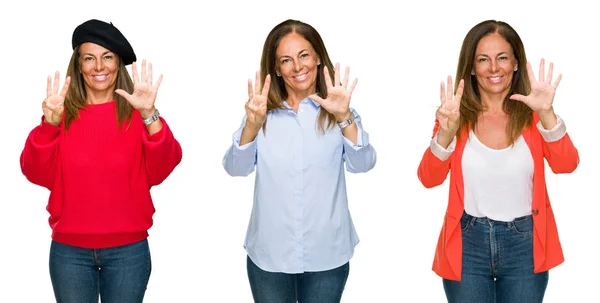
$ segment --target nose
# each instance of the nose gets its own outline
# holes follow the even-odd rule
[[[495,60],[491,60],[490,68],[492,73],[496,73],[498,70],[499,65],[497,61]]]
[[[296,60],[295,62],[294,60],[294,67],[295,71],[300,71],[302,67],[301,62],[300,60]]]
[[[100,60],[95,60],[95,68],[97,71],[101,71],[103,69],[104,65],[104,63],[102,59],[98,59]]]

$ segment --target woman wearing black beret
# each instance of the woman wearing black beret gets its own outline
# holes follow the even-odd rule
[[[89,20],[78,26],[72,36],[73,53],[67,71],[67,76],[63,87],[59,90],[59,73],[48,77],[47,96],[42,104],[43,116],[40,123],[29,133],[20,161],[22,171],[28,180],[51,191],[47,207],[52,235],[50,254],[50,275],[57,302],[97,303],[100,297],[103,302],[142,302],[151,271],[151,261],[147,238],[154,211],[150,188],[163,182],[180,162],[182,155],[181,147],[154,105],[162,74],[153,84],[152,65],[142,61],[140,77],[133,48],[119,30],[111,24],[96,20]],[[125,67],[132,63],[132,79]]]

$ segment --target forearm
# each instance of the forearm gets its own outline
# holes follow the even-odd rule
[[[146,166],[146,171],[148,178],[149,185],[157,185],[164,181],[181,161],[182,157],[182,151],[181,147],[168,126],[165,121],[161,119],[151,124],[153,125],[160,121],[161,129],[155,133],[146,135],[144,138],[144,154]]]
[[[574,171],[577,167],[579,163],[579,156],[576,148],[567,133],[566,126],[563,120],[559,116],[555,115],[556,123],[551,129],[546,129],[544,122],[540,119],[536,126],[544,141],[544,155],[550,167],[554,173],[569,173]]]
[[[246,123],[242,130],[239,143],[241,146],[251,142],[255,140],[256,137],[261,128],[262,127],[259,127],[253,126],[248,123]]]
[[[148,125],[146,125],[146,129],[149,135],[153,135],[161,131],[163,127],[163,124],[161,120],[160,119]]]
[[[557,123],[557,117],[552,108],[549,111],[543,112],[538,113],[541,123],[544,129],[549,130],[553,129],[554,127]]]
[[[419,165],[417,173],[419,179],[422,184],[427,188],[431,188],[439,185],[443,183],[446,178],[450,168],[450,160],[441,160],[438,156],[433,153],[431,148],[428,148],[425,152]]]
[[[375,166],[377,159],[377,155],[374,147],[370,144],[369,135],[363,128],[361,118],[356,115],[357,117],[353,123],[341,130],[344,138],[344,150],[346,166],[347,171],[354,173],[366,172],[370,170]]]
[[[149,124],[146,124],[146,129],[149,135],[153,135],[161,131],[163,127],[163,124],[160,118],[157,120]],[[142,120],[144,120],[152,116],[156,113],[156,108],[153,107],[152,109],[148,110],[140,111],[140,113]]]
[[[232,137],[232,144],[225,154],[222,160],[222,164],[226,172],[231,176],[246,176],[253,172],[255,167],[257,150],[256,147],[256,138],[260,129],[256,130],[256,128],[249,127],[245,116],[239,128],[234,133]]]
[[[58,154],[60,139],[60,128],[42,121],[42,124],[31,131],[27,139],[23,150],[20,157],[20,161],[21,171],[28,180],[33,183],[51,189],[54,182],[58,160]]]
[[[355,145],[357,144],[358,134],[358,128],[356,124],[357,123],[353,123],[348,126],[344,128],[341,129],[342,133],[342,135],[350,141]]]
[[[442,130],[441,130],[437,133],[436,142],[437,144],[444,149],[448,149],[448,148],[454,139],[455,135],[454,133],[446,132]]]

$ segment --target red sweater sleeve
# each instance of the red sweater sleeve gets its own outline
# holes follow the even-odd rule
[[[576,169],[579,163],[579,158],[578,151],[571,140],[565,128],[565,133],[563,137],[555,141],[548,142],[542,139],[543,151],[544,156],[553,172],[558,174],[561,173],[571,173]],[[536,112],[533,115],[533,121],[536,126],[540,119]]]
[[[544,142],[543,145],[544,155],[550,167],[554,173],[571,173],[577,168],[579,161],[578,151],[575,147],[568,134],[565,134],[560,140],[553,142]]]
[[[442,184],[445,180],[450,169],[451,157],[445,161],[441,160],[432,153],[431,148],[428,147],[425,152],[419,165],[418,170],[418,177],[421,183],[427,188],[431,188]],[[433,138],[437,132],[439,128],[439,123],[436,119],[432,137]]]
[[[30,133],[27,139],[23,150],[20,157],[20,164],[22,172],[27,179],[33,183],[47,188],[51,191],[56,177],[56,171],[58,164],[58,152],[60,140],[61,127],[57,127],[45,122],[42,116],[42,121],[40,125],[34,128]]]
[[[168,125],[162,117],[159,117],[163,125],[160,131],[152,135],[144,134],[143,140],[144,142],[144,148],[145,164],[149,186],[154,186],[163,182],[180,162],[182,158],[182,150],[180,144],[175,138]]]

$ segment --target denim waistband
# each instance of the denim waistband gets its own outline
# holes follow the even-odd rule
[[[497,225],[501,225],[505,224],[509,226],[512,225],[512,222],[525,220],[532,219],[532,215],[528,215],[515,218],[513,221],[500,221],[491,219],[487,217],[475,217],[465,212],[467,211],[463,211],[463,213],[462,217],[466,219],[471,223],[475,222],[483,224]]]

